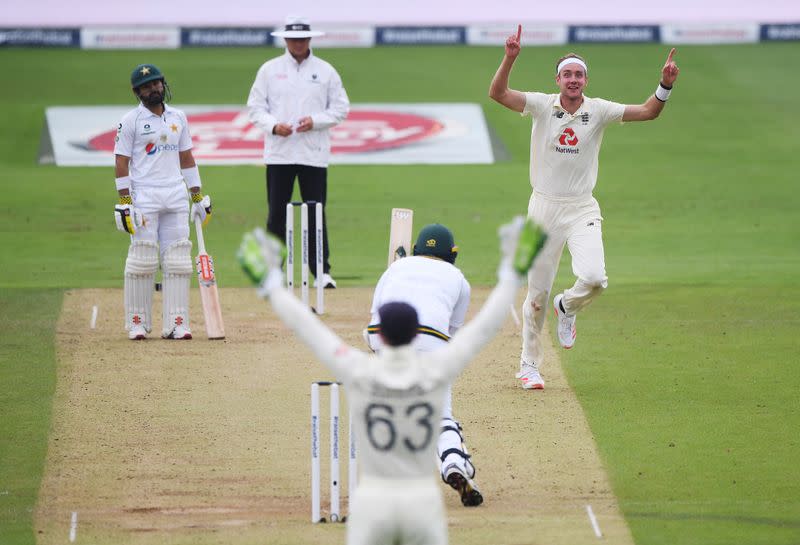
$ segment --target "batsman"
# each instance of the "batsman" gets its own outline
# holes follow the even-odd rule
[[[192,153],[192,142],[185,113],[166,104],[171,97],[170,89],[161,71],[153,64],[141,64],[132,71],[130,82],[134,95],[140,104],[124,116],[118,126],[115,142],[115,175],[119,201],[115,208],[116,228],[130,235],[130,245],[125,265],[124,296],[125,327],[131,340],[143,340],[152,328],[151,306],[156,273],[160,262],[162,270],[163,298],[162,337],[168,339],[192,339],[189,317],[189,290],[193,267],[188,221],[197,218],[205,224],[211,218],[211,198],[202,193],[199,171]]]
[[[418,334],[413,343],[415,349],[422,352],[434,351],[447,344],[452,336],[464,325],[471,294],[470,284],[455,263],[458,251],[452,232],[442,224],[430,224],[421,229],[412,250],[412,256],[394,261],[379,279],[373,297],[370,323],[367,329],[367,341],[373,351],[378,352],[382,349],[380,308],[387,302],[398,301],[412,305],[419,315]],[[483,503],[483,497],[475,481],[476,470],[467,448],[463,428],[453,414],[452,387],[446,391],[437,446],[437,453],[442,480],[459,493],[462,504],[467,507],[477,506]]]

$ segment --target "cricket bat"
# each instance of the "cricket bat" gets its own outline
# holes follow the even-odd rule
[[[225,338],[224,325],[222,317],[216,280],[213,265],[213,260],[206,252],[200,218],[195,218],[195,224],[198,246],[198,254],[196,258],[196,264],[199,287],[205,322],[207,337],[212,340]]]
[[[388,258],[388,266],[398,259],[411,255],[412,251],[411,242],[412,238],[413,218],[413,210],[401,208],[393,208],[391,214],[391,221]]]

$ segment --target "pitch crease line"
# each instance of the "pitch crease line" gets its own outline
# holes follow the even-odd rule
[[[603,536],[596,518],[592,509],[591,505],[587,504],[586,508],[589,519],[595,534],[597,538],[602,538]]]
[[[99,306],[95,305],[92,308],[92,313],[90,323],[90,329],[95,329],[96,327],[96,323],[98,315],[98,307]]]
[[[75,542],[76,538],[77,531],[78,515],[77,511],[73,511],[71,515],[71,521],[69,535],[69,542]]]

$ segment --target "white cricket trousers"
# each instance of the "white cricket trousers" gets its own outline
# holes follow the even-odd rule
[[[365,476],[360,480],[352,498],[347,521],[347,545],[446,545],[448,540],[447,531],[447,522],[441,490],[438,480],[433,477],[421,479],[384,479]]]
[[[549,305],[550,294],[565,244],[571,254],[573,274],[577,277],[574,286],[564,291],[562,302],[567,314],[574,315],[591,303],[607,286],[601,224],[602,220],[599,204],[591,195],[580,198],[553,198],[534,192],[529,202],[528,217],[542,226],[549,235],[548,241],[528,274],[528,293],[522,308],[523,322],[521,363],[535,363],[540,366],[543,362],[541,335]]]
[[[139,186],[132,189],[132,199],[135,207],[144,215],[146,222],[144,226],[136,230],[132,240],[144,240],[159,243],[162,255],[172,243],[189,239],[189,204],[188,190],[183,182],[171,186],[163,187]]]

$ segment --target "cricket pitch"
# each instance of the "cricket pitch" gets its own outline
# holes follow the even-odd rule
[[[333,378],[291,334],[252,289],[220,289],[227,339],[213,342],[205,338],[198,292],[192,289],[193,341],[161,341],[157,327],[146,341],[130,342],[122,327],[122,294],[120,290],[77,290],[66,293],[57,332],[58,378],[46,466],[35,516],[37,544],[63,544],[72,536],[76,543],[111,544],[344,544],[344,524],[310,524],[309,383]],[[500,333],[455,383],[453,411],[463,426],[485,503],[477,508],[462,507],[455,492],[442,483],[448,511],[450,542],[469,545],[500,544],[582,545],[599,541],[586,510],[590,504],[605,542],[623,545],[634,543],[619,510],[580,405],[565,380],[552,345],[548,349],[549,364],[541,370],[547,382],[545,391],[523,391],[515,378],[521,339],[510,316]],[[327,290],[323,320],[351,345],[363,347],[361,331],[368,322],[371,288]],[[327,396],[322,397],[322,449],[327,454]],[[475,313],[489,292],[485,288],[474,289],[470,315]],[[326,454],[322,460],[323,514],[328,496]],[[346,513],[346,453],[342,452],[342,505]],[[160,326],[160,294],[155,294],[155,325]],[[99,307],[96,328],[89,328],[93,306]]]

